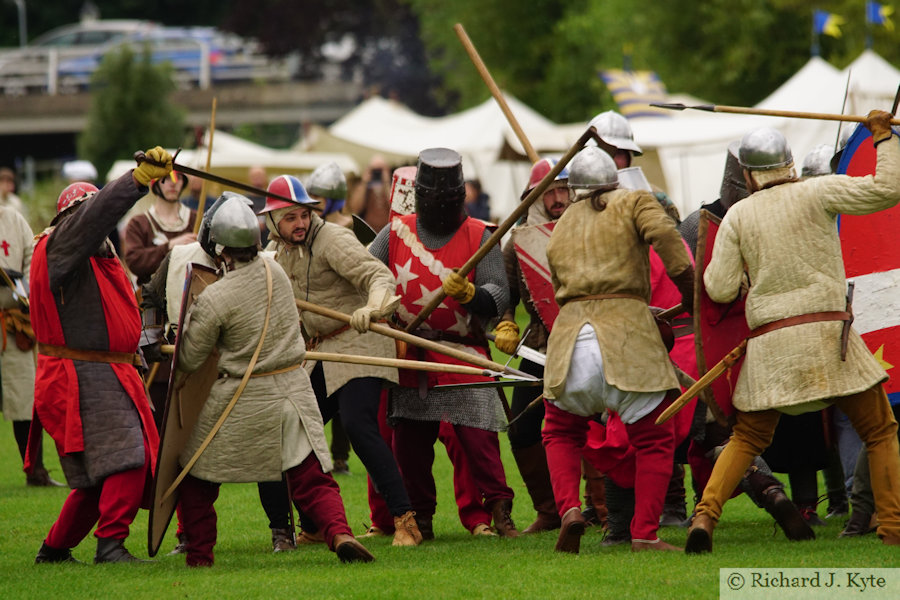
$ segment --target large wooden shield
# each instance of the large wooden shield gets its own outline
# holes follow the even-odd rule
[[[749,333],[744,311],[744,299],[739,299],[729,304],[719,304],[709,298],[703,282],[703,273],[711,258],[715,239],[721,220],[710,212],[701,209],[700,214],[696,255],[695,278],[695,305],[694,322],[698,372],[701,377],[744,340]],[[726,416],[733,414],[732,395],[743,361],[743,357],[724,375],[716,379],[710,387],[704,390],[703,394],[710,394]]]
[[[514,247],[524,282],[531,296],[533,306],[545,327],[550,331],[559,313],[559,307],[555,300],[547,254],[547,245],[556,223],[547,223],[538,225],[523,226],[516,228],[513,234]]]
[[[178,360],[185,324],[185,317],[190,306],[199,294],[211,283],[217,280],[215,271],[205,266],[193,263],[188,265],[186,274],[173,361],[173,367],[170,375],[168,393],[157,459],[157,469],[153,481],[153,502],[150,509],[148,533],[148,552],[151,557],[157,554],[175,509],[178,498],[177,490],[166,498],[162,497],[181,472],[178,457],[186,444],[217,375],[217,353],[212,353],[199,370],[189,374],[177,369]]]
[[[893,366],[900,364],[900,297],[896,292],[900,284],[900,246],[897,242],[897,232],[900,228],[900,204],[891,208],[868,215],[839,215],[838,225],[846,276],[855,282],[853,302],[853,329],[859,333],[869,349],[891,377],[884,385],[892,402],[900,401],[900,377],[893,377]],[[874,175],[877,156],[870,133],[863,125],[858,125],[843,150],[836,172],[852,176]],[[882,143],[897,143],[897,138],[892,139]]]

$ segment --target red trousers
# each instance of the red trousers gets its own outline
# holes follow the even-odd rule
[[[674,422],[670,420],[659,427],[653,423],[672,401],[667,397],[655,410],[635,423],[625,425],[629,440],[635,451],[635,513],[630,527],[633,540],[655,541],[666,492],[671,474],[675,445]],[[543,435],[553,491],[560,516],[570,509],[582,506],[579,494],[582,455],[597,468],[590,449],[586,447],[589,419],[563,410],[545,400],[545,420]]]
[[[441,424],[437,422],[400,419],[394,431],[394,449],[413,508],[421,518],[430,519],[434,514],[437,502],[436,489],[432,471],[434,459],[434,445],[439,437]],[[497,500],[512,499],[514,495],[512,489],[507,486],[500,454],[498,433],[466,426],[446,424],[453,429],[471,474],[471,479],[476,487],[478,504],[487,505]],[[462,487],[470,484],[459,482]],[[467,512],[467,519],[474,518]],[[480,515],[477,522],[484,522]]]
[[[339,534],[353,535],[347,522],[338,484],[330,473],[324,473],[316,456],[312,453],[301,464],[286,471],[286,476],[291,496],[296,506],[314,521],[329,547],[334,550],[333,538]],[[187,539],[186,560],[187,566],[211,566],[214,561],[213,549],[217,536],[217,518],[214,503],[218,496],[220,484],[206,481],[187,475],[179,487],[182,524]]]
[[[66,499],[59,515],[45,539],[45,543],[52,548],[61,549],[75,548],[88,534],[96,523],[97,528],[93,535],[98,538],[124,539],[128,537],[130,525],[133,521],[141,505],[150,463],[149,446],[145,435],[144,440],[145,461],[143,466],[109,475],[96,487],[73,489]]]
[[[441,422],[438,437],[445,446],[453,468],[454,493],[461,523],[469,532],[479,523],[490,524],[492,517],[491,513],[486,509],[477,485],[468,466],[466,455],[459,443],[452,425]],[[386,533],[392,533],[394,529],[393,519],[384,501],[369,478],[368,483],[368,496],[372,523]],[[386,422],[386,392],[383,392],[381,405],[379,411],[379,429],[388,446],[393,448],[393,430]]]

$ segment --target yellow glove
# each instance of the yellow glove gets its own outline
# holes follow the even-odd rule
[[[366,305],[356,310],[351,317],[350,322],[351,327],[361,333],[366,332],[369,328],[370,322],[389,317],[396,309],[400,301],[400,297],[392,294],[390,289],[386,288],[382,288],[371,291]]]
[[[454,270],[443,280],[442,285],[443,291],[450,297],[459,302],[464,304],[470,302],[473,298],[475,294],[475,285],[465,277],[461,276]]]
[[[494,338],[495,345],[500,351],[510,355],[514,354],[520,341],[519,333],[520,331],[518,325],[511,321],[501,321],[494,329],[495,340]]]
[[[146,161],[140,163],[133,171],[133,177],[138,184],[142,186],[148,186],[153,179],[158,179],[167,176],[173,170],[173,156],[161,147],[158,146],[145,152]],[[151,163],[156,163],[166,165],[160,166]]]
[[[871,110],[867,116],[864,125],[869,129],[872,134],[873,139],[873,143],[877,145],[880,142],[891,137],[892,133],[891,126],[892,114],[882,110]]]

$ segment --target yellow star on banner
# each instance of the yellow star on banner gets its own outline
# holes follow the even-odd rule
[[[882,344],[874,353],[874,357],[879,363],[885,371],[889,370],[895,366],[886,361],[883,357],[884,345]]]

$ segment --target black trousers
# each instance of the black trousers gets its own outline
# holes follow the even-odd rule
[[[529,447],[542,442],[541,428],[544,417],[544,404],[540,403],[519,419],[509,428],[508,432],[511,448],[515,450]],[[525,386],[513,388],[511,412],[513,418],[517,417],[542,392],[540,387]],[[518,369],[530,375],[542,378],[544,370],[542,365],[523,359]]]

